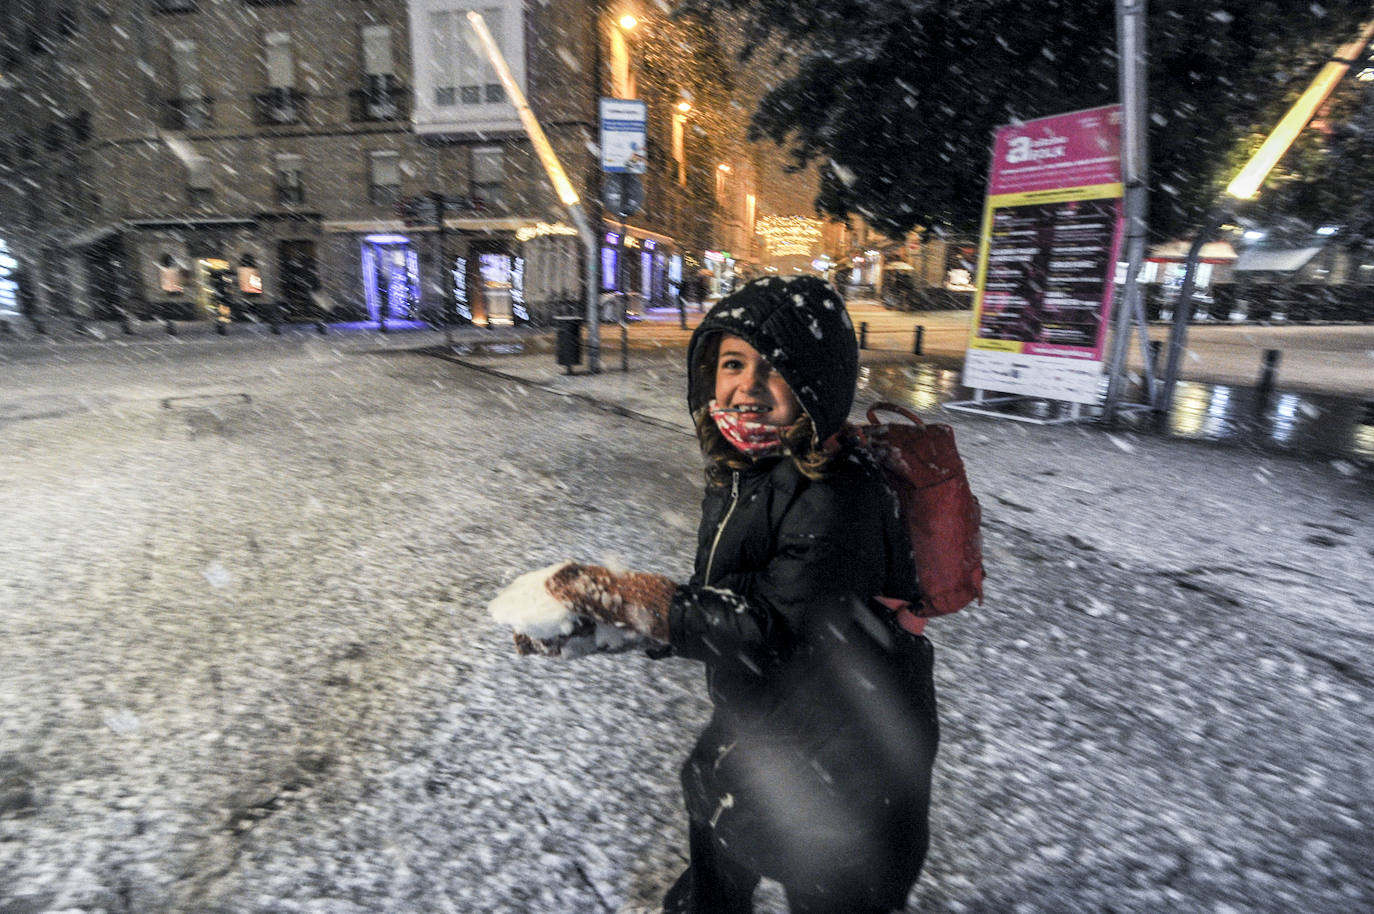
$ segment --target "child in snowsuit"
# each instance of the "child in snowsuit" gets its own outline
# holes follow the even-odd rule
[[[930,642],[899,627],[875,596],[917,601],[919,588],[904,519],[876,464],[844,429],[857,381],[858,355],[851,321],[835,289],[816,277],[755,279],[717,304],[695,331],[688,349],[689,401],[708,468],[695,574],[681,587],[663,576],[566,563],[548,578],[545,589],[579,618],[627,628],[662,645],[660,654],[703,662],[714,713],[681,771],[689,827],[690,865],[664,898],[666,914],[732,914],[752,911],[752,895],[761,875],[782,883],[794,914],[876,914],[902,908],[926,856],[930,777],[938,736]]]

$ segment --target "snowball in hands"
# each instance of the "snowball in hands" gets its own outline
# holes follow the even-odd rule
[[[574,657],[600,652],[610,653],[634,649],[645,644],[645,640],[634,632],[582,616],[575,612],[573,604],[552,594],[547,584],[553,576],[573,563],[566,561],[521,575],[495,596],[487,608],[496,622],[512,627],[518,653]]]
[[[492,618],[499,623],[510,626],[515,632],[539,640],[552,640],[573,634],[578,618],[569,605],[553,596],[546,586],[551,576],[571,563],[566,561],[520,575],[490,601],[488,609]]]

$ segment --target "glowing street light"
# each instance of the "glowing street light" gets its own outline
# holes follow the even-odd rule
[[[627,31],[633,30],[638,25],[638,21],[636,17],[630,14],[626,14],[621,16],[618,21],[621,28]]]
[[[596,295],[597,279],[597,240],[588,223],[578,195],[517,82],[514,78],[504,57],[481,15],[474,10],[465,15],[506,92],[516,109],[522,124],[559,198],[567,207],[586,250],[586,318],[588,325],[588,368],[593,373],[600,372],[600,347],[599,320]]]
[[[1308,124],[1319,107],[1323,104],[1374,35],[1374,20],[1370,20],[1356,39],[1342,46],[1293,105],[1240,172],[1227,187],[1226,193],[1239,200],[1251,199],[1257,192],[1264,180]]]
[[[1183,282],[1175,304],[1173,324],[1169,340],[1168,357],[1154,409],[1167,416],[1172,406],[1174,390],[1187,337],[1187,325],[1192,316],[1194,287],[1197,265],[1202,247],[1232,215],[1232,207],[1255,196],[1264,181],[1306,126],[1374,36],[1374,19],[1363,25],[1357,38],[1341,47],[1289,110],[1251,158],[1226,188],[1224,201],[1215,207],[1206,226],[1194,238],[1187,257]]]

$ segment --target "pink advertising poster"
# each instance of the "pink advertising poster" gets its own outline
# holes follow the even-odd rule
[[[1118,105],[1044,118],[997,130],[981,239],[977,290],[965,376],[965,386],[1090,402],[1096,398],[1111,307],[1114,274],[1122,236],[1122,187],[1120,173],[1120,114]]]

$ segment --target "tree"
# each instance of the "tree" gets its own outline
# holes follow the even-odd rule
[[[1113,0],[1018,2],[1014,0],[769,0],[685,0],[683,9],[701,14],[745,17],[744,55],[764,54],[789,73],[762,98],[752,117],[751,135],[785,145],[797,166],[821,162],[818,210],[842,219],[857,213],[881,232],[899,238],[917,226],[949,226],[966,231],[978,225],[992,133],[1000,125],[1118,101]],[[1370,6],[1353,0],[1212,0],[1152,0],[1148,18],[1152,232],[1170,238],[1200,221],[1248,137],[1268,130],[1333,49],[1350,38]]]

